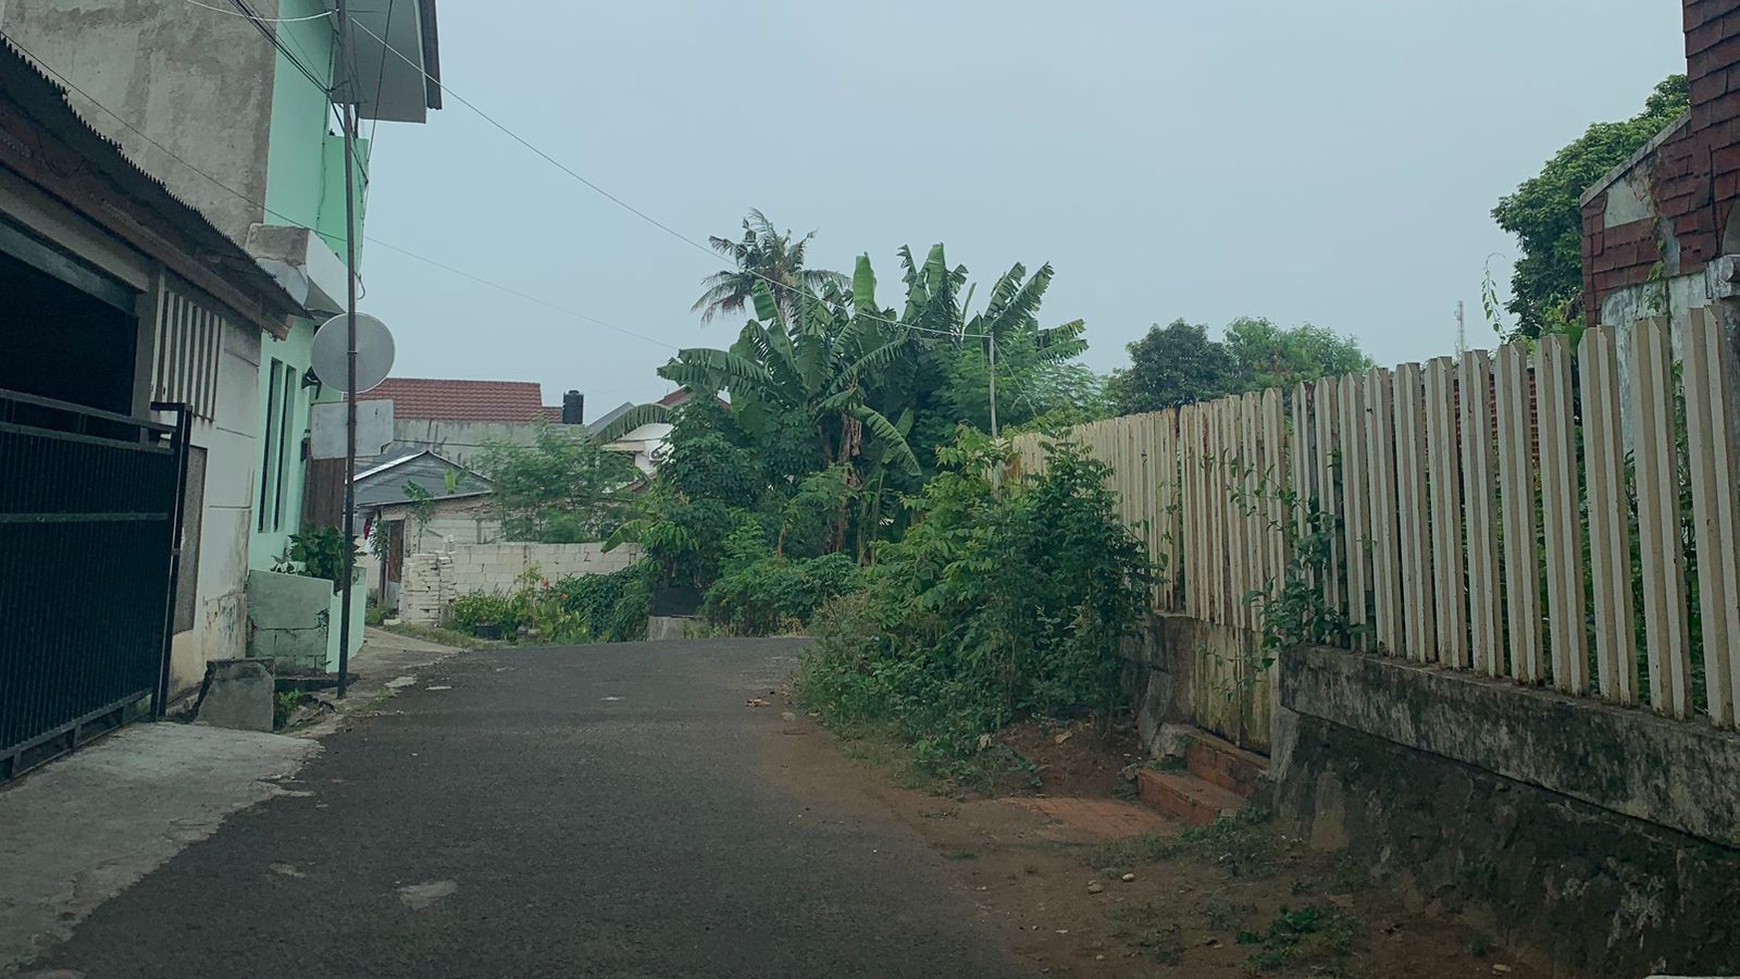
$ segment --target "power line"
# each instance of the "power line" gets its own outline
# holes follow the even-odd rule
[[[360,22],[356,27],[368,34],[430,82],[439,86],[444,93],[464,105],[504,134],[594,192],[668,235],[712,257],[715,253],[709,246],[684,234],[602,187],[549,154],[490,115],[442,81],[429,74],[417,61],[409,57]],[[855,315],[893,327],[961,339],[989,339],[989,335],[958,333],[901,322],[877,315],[855,311]],[[766,283],[773,289],[794,291],[792,287],[751,269],[741,269],[747,274]],[[816,297],[824,306],[837,313],[838,309],[824,299]]]
[[[287,225],[319,233],[317,229],[294,219],[235,189],[181,156],[90,95],[63,74],[40,59],[4,30],[0,35],[69,89],[75,92],[151,145],[217,187],[244,202],[261,208],[263,212],[281,220]],[[364,234],[364,240],[450,273],[598,326],[673,350],[679,349],[673,344],[548,301],[526,292],[490,280],[369,235]]]
[[[258,23],[275,24],[307,22],[332,17],[333,13],[329,11],[314,15],[295,18],[264,18],[255,14],[229,10],[204,3],[199,0],[185,0],[188,4],[230,16],[248,18]]]
[[[324,94],[330,95],[330,91],[326,84],[319,78],[292,52],[287,49],[266,20],[260,17],[247,0],[230,0],[241,12],[235,16],[242,16],[249,20],[254,28],[298,70],[313,85]],[[207,7],[202,3],[196,6]]]

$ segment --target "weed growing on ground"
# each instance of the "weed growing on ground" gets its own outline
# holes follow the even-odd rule
[[[1155,863],[1176,857],[1188,857],[1222,867],[1229,877],[1262,877],[1276,872],[1289,846],[1271,829],[1269,813],[1254,806],[1232,817],[1223,817],[1209,826],[1190,829],[1176,837],[1146,836],[1102,845],[1087,852],[1087,863],[1106,872],[1130,870],[1137,866]]]
[[[1167,921],[1164,912],[1151,903],[1116,908],[1111,916],[1117,924],[1112,937],[1148,958],[1165,965],[1177,965],[1181,960],[1185,951],[1180,924]]]
[[[1308,961],[1345,958],[1351,951],[1357,935],[1358,919],[1339,909],[1312,904],[1294,911],[1283,908],[1264,933],[1242,932],[1237,936],[1238,944],[1255,946],[1248,959],[1248,966],[1255,972],[1271,972]]]
[[[1470,942],[1470,952],[1474,957],[1483,958],[1491,952],[1494,946],[1494,942],[1490,936],[1484,933],[1477,933]]]

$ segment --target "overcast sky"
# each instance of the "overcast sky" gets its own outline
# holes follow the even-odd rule
[[[588,179],[691,238],[735,233],[750,206],[798,232],[818,229],[810,264],[845,269],[867,251],[878,268],[883,305],[899,306],[897,248],[946,242],[950,259],[988,283],[1015,261],[1056,266],[1044,321],[1087,320],[1091,365],[1104,372],[1125,362],[1124,346],[1154,323],[1181,317],[1218,327],[1242,314],[1351,332],[1380,364],[1424,359],[1453,349],[1455,302],[1467,301],[1471,341],[1490,339],[1478,301],[1487,256],[1504,281],[1515,246],[1490,220],[1491,206],[1592,121],[1634,115],[1657,80],[1684,67],[1679,0],[1315,0],[1311,2],[898,0],[846,4],[822,0],[642,0],[612,5],[549,0],[444,1],[440,8],[442,74],[453,90]],[[702,277],[722,264],[642,221],[535,156],[454,99],[425,126],[381,125],[374,151],[369,235],[657,341],[618,333],[368,245],[364,308],[385,318],[399,337],[398,375],[541,381],[549,404],[571,386],[586,391],[591,417],[624,400],[648,400],[670,389],[654,372],[680,346],[729,344],[739,324],[718,321],[704,329],[689,311]]]

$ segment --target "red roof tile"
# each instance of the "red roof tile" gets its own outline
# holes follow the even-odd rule
[[[413,378],[389,378],[374,389],[360,396],[360,400],[393,400],[395,418],[406,419],[511,423],[528,423],[550,416],[542,401],[540,384],[533,382],[456,380]]]

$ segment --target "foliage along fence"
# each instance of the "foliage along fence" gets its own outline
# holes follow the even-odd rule
[[[1074,434],[1113,469],[1125,516],[1167,566],[1154,608],[1238,629],[1262,630],[1264,601],[1277,597],[1316,507],[1332,547],[1302,571],[1325,609],[1346,617],[1354,645],[1369,651],[1685,718],[1702,714],[1717,726],[1734,727],[1740,692],[1740,458],[1734,363],[1725,330],[1712,311],[1697,310],[1676,340],[1665,320],[1645,320],[1625,335],[1612,328],[1588,329],[1576,347],[1563,335],[1407,365],[1080,426]],[[1024,435],[1015,443],[1024,467],[1044,465],[1038,436]]]

